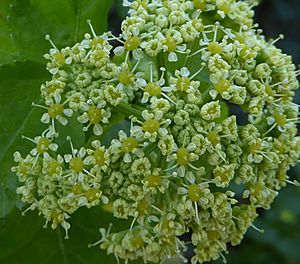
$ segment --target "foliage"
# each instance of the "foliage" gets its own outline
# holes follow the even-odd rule
[[[62,1],[58,0],[48,1],[40,1],[30,0],[14,1],[2,0],[0,8],[0,120],[1,125],[0,132],[0,165],[1,169],[0,180],[0,263],[51,263],[60,259],[61,263],[98,263],[105,260],[114,262],[114,260],[101,253],[95,248],[88,249],[86,245],[99,239],[97,231],[100,225],[109,225],[111,215],[100,210],[78,212],[73,223],[76,228],[72,234],[73,240],[64,240],[59,229],[56,233],[42,228],[43,224],[41,219],[34,213],[29,213],[25,217],[21,216],[19,208],[24,206],[17,200],[16,193],[17,181],[15,176],[9,171],[13,163],[12,155],[16,148],[26,151],[21,135],[32,137],[41,132],[42,127],[35,121],[41,116],[41,110],[31,107],[31,102],[38,102],[40,94],[39,85],[50,77],[45,70],[45,60],[42,55],[49,50],[49,43],[44,39],[46,34],[51,34],[58,46],[65,46],[76,42],[89,29],[86,20],[91,18],[95,25],[95,30],[102,32],[106,29],[108,12],[112,1],[82,0]],[[78,144],[84,139],[82,134],[76,132],[77,122],[72,121],[74,129],[72,133]],[[66,129],[60,128],[61,133],[66,133]]]

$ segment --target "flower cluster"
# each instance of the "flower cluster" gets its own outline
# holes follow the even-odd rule
[[[294,92],[298,87],[297,72],[290,57],[274,46],[277,40],[267,41],[252,20],[254,12],[246,1],[224,0],[123,0],[124,6],[129,7],[129,14],[122,24],[122,34],[116,36],[110,32],[97,36],[89,20],[91,34],[86,34],[81,42],[73,46],[59,50],[47,35],[53,49],[45,57],[48,61],[47,68],[53,78],[40,87],[44,105],[33,104],[44,109],[41,121],[49,125],[42,135],[33,139],[27,138],[33,145],[32,151],[24,157],[17,151],[14,156],[17,165],[11,169],[18,175],[21,185],[17,190],[24,202],[30,204],[28,210],[37,209],[54,230],[60,224],[68,232],[70,215],[83,206],[90,207],[108,204],[114,217],[130,220],[131,224],[128,229],[115,233],[101,229],[102,239],[95,243],[118,259],[131,260],[141,258],[146,262],[158,263],[177,254],[184,258],[184,251],[192,243],[195,253],[191,263],[201,263],[223,257],[228,244],[238,245],[257,216],[257,208],[268,209],[281,188],[291,182],[286,172],[296,164],[300,153],[300,137],[296,136],[299,119],[298,106],[293,101]],[[66,126],[72,115],[80,122],[87,141],[85,145],[74,148],[71,137],[66,138],[70,147],[68,151],[57,145],[60,134],[57,128],[58,123]],[[227,108],[233,104],[248,116],[248,120],[242,123]],[[187,242],[180,239],[183,234],[191,234],[191,241]],[[111,46],[114,41],[120,44],[116,47]]]

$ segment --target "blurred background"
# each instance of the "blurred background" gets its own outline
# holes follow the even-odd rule
[[[259,210],[260,218],[255,221],[255,225],[259,228],[264,230],[264,233],[260,233],[254,229],[250,229],[241,245],[233,248],[229,248],[230,253],[226,256],[228,264],[263,264],[267,263],[278,264],[300,264],[300,191],[299,187],[291,186],[287,186],[280,194],[275,201],[270,211]],[[292,55],[294,63],[300,65],[300,0],[261,0],[259,6],[255,8],[256,13],[255,20],[260,26],[267,38],[277,38],[279,34],[284,34],[285,38],[276,44],[280,48],[286,53]],[[113,8],[110,13],[109,24],[110,30],[119,34],[120,22],[126,16],[127,10],[121,5],[119,0],[115,0]],[[300,164],[289,172],[292,179],[300,180]],[[298,90],[295,100],[297,104],[300,104],[300,91]],[[223,263],[220,260],[210,263]],[[169,263],[175,263],[174,259]]]

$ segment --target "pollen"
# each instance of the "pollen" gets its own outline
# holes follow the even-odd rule
[[[191,83],[189,79],[186,77],[182,77],[178,79],[176,86],[177,90],[182,92],[186,92],[188,89]]]
[[[131,72],[126,70],[121,72],[120,73],[118,79],[120,83],[128,86],[128,85],[132,84],[134,78],[134,74]]]
[[[208,49],[210,53],[215,54],[221,54],[223,51],[223,49],[221,45],[217,42],[212,42],[208,44]]]
[[[177,162],[179,165],[184,166],[188,164],[190,160],[190,154],[188,150],[186,148],[182,147],[177,150]]]
[[[173,37],[169,36],[166,37],[165,45],[166,45],[168,49],[167,51],[170,52],[174,52],[176,49],[176,41]]]
[[[90,123],[96,125],[94,124],[99,124],[99,121],[100,123],[102,117],[101,110],[100,108],[99,110],[99,108],[95,106],[92,106],[89,108],[88,115]]]
[[[85,194],[85,195],[89,202],[93,202],[97,200],[97,198],[98,200],[101,194],[99,190],[100,189],[94,188],[87,190]]]
[[[207,139],[211,142],[213,146],[215,146],[220,143],[220,137],[217,132],[213,131],[209,131],[207,135]]]
[[[94,153],[94,157],[96,161],[96,163],[100,166],[104,166],[105,164],[106,159],[105,158],[105,154],[103,150],[99,149],[97,151],[96,149]]]
[[[153,133],[158,131],[160,127],[160,125],[159,121],[158,121],[154,119],[152,120],[147,120],[143,123],[142,128],[145,132],[148,132]]]
[[[49,146],[51,142],[51,140],[49,138],[43,137],[42,138],[41,137],[37,143],[37,147],[36,145],[37,152],[41,154],[46,152],[47,151]]]
[[[50,162],[47,167],[47,174],[49,175],[53,175],[57,173],[60,167],[60,165],[58,161],[54,160]]]
[[[204,10],[206,8],[206,4],[205,0],[193,0],[194,5],[196,9]]]
[[[140,46],[141,42],[141,40],[138,36],[134,36],[132,37],[131,37],[125,41],[124,48],[129,51],[132,51],[136,49]]]
[[[53,56],[56,63],[58,67],[62,67],[65,63],[65,58],[64,54],[63,54],[59,52],[58,52],[53,55]]]
[[[189,186],[188,191],[188,196],[190,200],[194,202],[198,202],[200,200],[201,196],[201,191],[200,187],[196,184],[193,184]]]
[[[151,175],[147,177],[148,185],[150,187],[157,187],[161,185],[161,182],[162,180],[160,175]]]
[[[287,120],[285,115],[281,114],[274,114],[274,118],[276,123],[278,124],[276,125],[282,126],[286,124]]]
[[[149,83],[148,83],[145,88],[145,92],[147,92],[151,95],[149,96],[153,96],[160,97],[161,95],[161,87],[157,84],[153,82]]]
[[[146,215],[149,209],[149,205],[150,206],[148,202],[144,199],[145,200],[140,201],[137,206],[137,211],[139,215]]]
[[[77,157],[75,157],[71,159],[70,162],[70,168],[73,170],[78,173],[82,172],[84,168],[84,164],[81,158]]]
[[[135,138],[131,137],[126,138],[122,143],[121,146],[121,150],[125,153],[129,153],[131,152],[138,147],[138,142]]]
[[[58,103],[59,104],[54,104],[49,107],[48,112],[49,116],[53,119],[55,119],[59,116],[62,116],[63,115],[64,107],[63,105]]]
[[[221,94],[229,89],[231,84],[230,83],[228,80],[222,79],[224,80],[220,80],[216,85],[215,83],[215,88],[217,92]]]

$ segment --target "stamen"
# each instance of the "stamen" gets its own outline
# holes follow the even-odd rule
[[[285,178],[285,182],[293,185],[297,187],[300,187],[300,183],[296,180],[293,181],[286,179]]]
[[[150,61],[150,82],[153,82],[153,65]]]
[[[68,231],[69,229],[69,225],[68,227],[69,224],[65,221],[60,225],[63,227],[65,231],[65,235],[64,239],[69,239]]]
[[[89,19],[88,18],[87,22],[94,37],[98,37],[97,36],[91,23],[91,20]]]
[[[30,170],[31,173],[36,164],[40,155],[41,154],[38,154],[35,159],[33,164]]]
[[[227,249],[226,249],[222,243],[218,240],[217,241],[217,242],[222,249],[225,253],[228,253]]]
[[[46,40],[50,42],[51,46],[59,52],[59,50],[58,49],[52,41],[50,37],[51,36],[47,34],[45,37]]]
[[[28,211],[33,210],[35,209],[35,205],[33,204],[30,206],[21,213],[23,217],[24,215],[25,217],[25,215]]]
[[[201,49],[200,49],[197,51],[189,55],[186,56],[188,57],[192,57],[198,54],[204,50],[208,48],[205,47]]]
[[[190,80],[193,80],[203,69],[205,65],[204,61],[201,65],[203,66],[195,73],[195,74],[190,77]]]
[[[213,41],[216,42],[217,38],[218,30],[218,28],[220,24],[221,23],[217,22],[215,24],[215,29]]]
[[[111,222],[109,225],[109,227],[107,231],[106,232],[104,228],[102,228],[99,230],[101,235],[102,236],[100,240],[95,242],[96,243],[91,244],[88,244],[88,246],[89,248],[100,244],[101,243],[109,236],[111,230],[112,224]]]
[[[188,259],[184,257],[184,256],[180,254],[180,250],[178,250],[178,254],[179,258],[184,262],[182,263],[188,263]]]
[[[72,190],[72,188],[68,186],[59,185],[55,185],[55,187],[59,188]]]
[[[269,130],[264,133],[263,136],[265,136],[269,133],[275,128],[277,124],[275,123],[274,123]]]
[[[300,107],[300,105],[294,102],[289,102],[289,104],[296,107]]]
[[[198,168],[189,163],[187,165],[193,169],[196,170],[201,170],[200,166],[199,168]]]
[[[87,54],[84,59],[86,60],[90,55],[92,52],[92,50],[90,50]]]
[[[295,118],[285,119],[288,121],[293,121],[291,122],[298,121],[300,120],[300,117]]]
[[[284,39],[284,35],[282,34],[280,34],[279,37],[272,41],[269,45],[270,46],[274,45],[274,44],[280,40],[283,40]]]
[[[120,264],[119,258],[115,253],[115,257],[117,261],[117,264]]]
[[[37,104],[36,105],[33,101],[31,105],[35,107],[44,108],[42,109],[48,110],[48,108],[47,107],[42,105]]]
[[[130,231],[132,231],[134,225],[137,219],[137,217],[135,217],[132,222],[130,227]]]
[[[176,105],[178,104],[174,101],[168,96],[164,93],[162,93],[163,96],[171,102]]]
[[[71,173],[69,173],[61,177],[64,178],[62,179],[67,178],[73,174]]]
[[[263,156],[271,162],[273,162],[273,160],[269,157],[267,156],[265,152],[259,151],[256,152],[260,154]]]
[[[231,29],[226,29],[222,27],[221,28],[221,29],[226,35],[228,37],[231,39],[234,39],[235,37],[235,33],[234,35],[231,31]]]
[[[127,51],[125,61],[126,65],[129,57],[129,55],[130,51]]]
[[[282,81],[271,85],[269,86],[273,88],[275,87],[282,84],[287,84],[290,82],[288,81],[290,80],[286,79]]]
[[[48,225],[49,220],[47,219],[46,218],[45,225],[44,223],[43,228],[45,228],[46,229]]]
[[[252,222],[251,227],[260,233],[264,233],[264,230],[257,227],[256,227]]]
[[[152,208],[156,210],[160,213],[162,214],[163,213],[162,210],[161,210],[155,206],[153,205],[151,205]]]
[[[242,221],[243,223],[243,220],[235,216],[232,216],[232,218],[238,220],[238,221]]]
[[[161,76],[158,82],[161,82],[164,78],[165,73],[166,69],[164,67],[160,67],[160,71],[162,72]]]
[[[22,134],[22,139],[24,139],[28,140],[33,143],[36,144],[36,143],[37,142],[32,139],[23,135]]]
[[[194,202],[195,211],[196,217],[196,221],[199,225],[200,223],[199,216],[197,202]]]
[[[221,251],[220,253],[219,253],[221,257],[224,264],[228,263],[227,262],[226,258],[225,257],[222,253]]]
[[[73,156],[77,154],[77,150],[75,149],[74,149],[72,141],[70,136],[66,136],[68,137],[66,138],[70,143],[70,145],[72,153]]]
[[[89,170],[83,169],[83,171],[94,178],[98,178],[97,177],[88,171]]]
[[[226,159],[224,158],[219,150],[215,149],[216,150],[218,154],[225,163],[226,161]]]
[[[139,64],[141,59],[139,59],[133,68],[132,71],[133,73],[135,71]]]
[[[144,263],[147,263],[147,254],[145,248],[146,247],[142,247],[143,253],[143,259]]]

